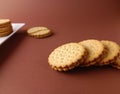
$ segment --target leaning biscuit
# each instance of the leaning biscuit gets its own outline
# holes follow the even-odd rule
[[[69,43],[65,44],[61,46],[60,46],[52,51],[48,58],[48,62],[51,67],[55,70],[60,71],[66,71],[72,69],[77,66],[81,64],[84,60],[86,58],[84,58],[86,54],[86,51],[84,47],[83,46],[76,43]]]
[[[120,53],[118,57],[117,57],[116,61],[114,61],[111,65],[116,68],[119,69],[120,69]]]
[[[118,44],[116,42],[105,40],[103,40],[101,41],[103,45],[104,45],[107,50],[107,54],[106,55],[99,63],[99,65],[107,65],[115,61],[119,54],[120,49]]]
[[[42,27],[40,26],[38,27],[34,27],[27,30],[28,35],[35,38],[42,38],[50,36],[52,34],[51,30],[46,27]]]
[[[100,41],[93,39],[88,39],[90,40],[85,40],[81,42],[78,43],[80,44],[86,48],[88,52],[87,58],[86,59],[83,65],[80,65],[84,67],[87,66],[93,65],[101,60],[105,52],[105,50],[104,46]]]

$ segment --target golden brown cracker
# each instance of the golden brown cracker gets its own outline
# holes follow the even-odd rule
[[[93,65],[98,62],[99,62],[103,54],[105,49],[103,44],[99,41],[94,39],[87,39],[89,40],[85,40],[78,43],[82,45],[83,45],[88,52],[87,58],[86,59],[83,65],[84,66],[88,66]]]
[[[99,62],[99,65],[107,65],[115,61],[119,54],[120,49],[118,44],[115,42],[107,40],[103,40],[101,41],[103,45],[104,45],[107,50],[106,56]]]
[[[55,70],[62,71],[66,71],[72,69],[82,63],[84,60],[83,58],[86,53],[86,52],[85,48],[81,45],[80,45],[77,43],[69,43],[65,44],[61,46],[58,47],[52,51],[48,58],[49,65]]]
[[[40,26],[36,27],[33,27],[27,30],[28,35],[35,38],[42,38],[50,36],[52,33],[52,31],[46,27]]]

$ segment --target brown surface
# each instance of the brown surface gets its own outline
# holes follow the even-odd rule
[[[0,94],[119,94],[120,82],[120,71],[109,67],[96,68],[80,69],[76,69],[72,71],[64,73],[53,71],[49,66],[47,60],[48,56],[53,49],[62,44],[67,42],[76,41],[78,42],[84,39],[92,38],[101,39],[107,39],[115,41],[120,44],[120,8],[120,4],[119,0],[0,0],[0,18],[10,18],[14,22],[25,22],[26,26],[17,32],[14,36],[4,43],[0,48]],[[32,26],[37,26],[39,25],[46,26],[52,29],[54,33],[54,35],[48,38],[42,39],[36,39],[29,37],[26,33],[26,29]]]

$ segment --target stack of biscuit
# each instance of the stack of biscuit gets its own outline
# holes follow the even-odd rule
[[[80,42],[76,43],[67,43],[60,46],[53,50],[50,54],[48,58],[48,62],[52,69],[59,71],[67,71],[79,66],[82,67],[96,66],[111,65],[116,68],[120,69],[120,49],[119,44],[115,43],[117,42],[106,40],[101,40],[91,39],[87,39],[89,40],[84,40]]]
[[[11,23],[12,22],[8,19],[0,19],[0,37],[3,37],[8,35],[12,33],[13,31]]]

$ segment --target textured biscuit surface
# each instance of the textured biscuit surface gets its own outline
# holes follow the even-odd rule
[[[119,69],[120,69],[120,53],[119,51],[119,55],[114,62],[113,61],[111,65],[116,68]]]
[[[56,70],[61,71],[66,71],[73,68],[77,66],[81,63],[83,62],[83,58],[86,52],[86,51],[83,46],[82,46],[77,43],[68,43],[66,44],[65,44],[61,46],[60,46],[52,51],[48,58],[48,61],[51,67]]]
[[[42,38],[50,36],[52,34],[51,30],[46,27],[38,26],[40,27],[34,27],[27,30],[27,33],[31,36],[37,38]]]
[[[119,54],[120,49],[118,44],[112,41],[104,40],[101,41],[103,45],[104,45],[107,50],[107,54],[106,55],[99,63],[99,65],[106,65],[111,63],[115,61]]]
[[[111,64],[112,66],[118,69],[120,69],[120,53],[119,55],[116,60],[116,61]]]
[[[94,39],[88,39],[90,40],[85,40],[78,43],[82,45],[87,49],[88,53],[88,55],[85,62],[84,62],[83,66],[89,66],[94,64],[100,61],[101,58],[104,53],[105,47],[104,49],[104,45],[99,41]]]

